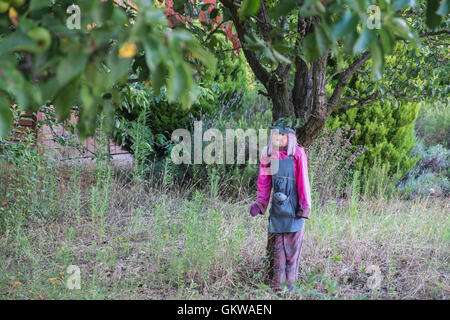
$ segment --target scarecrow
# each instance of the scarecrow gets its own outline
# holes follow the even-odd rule
[[[250,214],[254,217],[260,214],[265,214],[269,201],[272,189],[273,189],[269,220],[269,237],[274,237],[274,253],[272,287],[276,292],[280,292],[284,283],[290,292],[293,288],[292,284],[298,280],[298,272],[303,240],[305,219],[309,219],[311,204],[310,188],[307,165],[307,158],[303,147],[297,145],[297,141],[295,133],[296,128],[286,123],[285,119],[281,119],[271,128],[268,144],[263,151],[257,184],[257,201],[250,206]]]

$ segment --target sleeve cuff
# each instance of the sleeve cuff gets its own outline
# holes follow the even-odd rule
[[[260,209],[263,214],[264,214],[267,208],[267,205],[265,205],[262,203],[258,201],[256,203]]]
[[[310,210],[312,209],[309,208],[301,208],[298,213],[298,216],[301,218],[309,219],[310,214]]]

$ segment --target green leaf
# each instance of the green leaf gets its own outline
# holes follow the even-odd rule
[[[103,112],[105,116],[104,129],[106,134],[108,135],[112,134],[113,129],[114,125],[114,115],[115,108],[112,99],[105,99],[107,100],[103,100]]]
[[[325,33],[321,24],[316,25],[313,32],[308,34],[303,41],[303,49],[308,60],[309,61],[315,61],[319,56],[324,55],[328,48],[328,39]]]
[[[193,37],[191,33],[185,30],[177,30],[169,33],[169,39],[170,45],[171,47],[179,49],[183,42],[186,42],[193,41]]]
[[[429,27],[433,29],[437,27],[440,23],[442,17],[441,16],[437,14],[438,9],[440,9],[439,4],[439,0],[427,0],[426,15],[426,23]]]
[[[145,20],[146,24],[151,25],[167,25],[167,20],[164,14],[161,10],[157,9],[150,9],[152,10],[147,10],[145,13]]]
[[[35,86],[31,83],[25,80],[21,72],[16,69],[14,63],[13,63],[7,59],[3,58],[5,60],[0,60],[0,75],[2,75],[0,78],[0,88],[9,93],[13,96],[16,102],[22,109],[35,111],[42,103],[42,98],[40,90]]]
[[[191,43],[188,47],[188,48],[192,53],[196,55],[197,59],[201,61],[206,67],[212,71],[210,72],[214,72],[216,67],[216,59],[214,55],[208,51],[202,48],[199,43],[194,42],[196,43]]]
[[[315,26],[313,32],[308,34],[303,41],[303,47],[305,54],[309,61],[314,61],[320,56],[324,55],[328,49],[329,40],[327,34],[329,31],[327,27],[323,23],[319,23],[321,24]]]
[[[372,80],[377,80],[381,79],[383,71],[384,65],[384,55],[382,49],[379,44],[378,41],[373,41],[370,46],[371,58],[373,63],[371,71]]]
[[[243,0],[242,4],[241,2],[241,7],[239,10],[239,17],[241,20],[245,19],[245,18],[256,14],[259,8],[260,4],[260,0]]]
[[[271,61],[272,62],[276,62],[275,56],[274,55],[272,51],[269,47],[265,46],[263,52],[265,57]]]
[[[449,0],[441,0],[441,4],[436,13],[439,15],[444,16],[448,14],[449,14]]]
[[[35,112],[36,111],[41,107],[43,103],[42,94],[40,90],[34,85],[32,83],[28,82],[25,81],[23,85],[24,85],[23,89],[27,97],[27,106],[23,105],[22,106],[22,107],[26,107],[27,110]]]
[[[184,14],[184,7],[187,2],[187,0],[174,0],[173,3],[173,10],[178,13],[183,14]]]
[[[320,15],[320,10],[323,10],[323,6],[321,7],[317,6],[318,1],[317,0],[315,1],[304,1],[304,2],[299,11],[300,16],[304,18],[309,17],[315,15]]]
[[[378,30],[378,32],[380,36],[382,44],[383,52],[387,53],[385,54],[390,54],[395,43],[395,39],[392,34],[392,33],[387,30],[383,27],[382,28]]]
[[[22,75],[15,67],[14,63],[2,57],[2,60],[0,60],[0,88],[8,92],[13,95],[19,95],[23,90],[23,84],[25,81]]]
[[[266,45],[264,41],[257,36],[254,32],[250,32],[249,34],[244,36],[245,41],[245,45],[248,50],[262,50],[264,49]]]
[[[225,7],[222,7],[222,13],[223,13],[222,17],[222,21],[225,22],[231,20],[232,20],[232,15],[229,9]]]
[[[355,30],[358,22],[359,18],[357,14],[353,14],[349,11],[345,11],[345,13],[341,20],[336,24],[332,27],[332,34],[334,38],[341,38],[347,35],[353,30]]]
[[[280,1],[273,7],[269,9],[269,14],[272,19],[277,19],[282,16],[286,15],[296,7],[298,2],[297,0],[283,0],[285,1]]]
[[[412,40],[416,40],[417,42],[417,39],[415,39],[415,35],[411,30],[409,26],[405,20],[401,18],[397,17],[395,17],[388,20],[387,19],[386,24],[392,27],[393,31],[402,37],[406,39]]]
[[[292,63],[290,60],[283,55],[279,53],[279,52],[274,49],[272,49],[273,54],[276,59],[281,62],[289,64]]]
[[[79,78],[77,78],[60,90],[57,96],[54,101],[55,109],[58,121],[61,122],[67,119],[70,115],[73,106],[75,105],[78,92],[78,88]]]
[[[19,31],[17,31],[10,34],[4,38],[0,40],[0,57],[8,53],[8,52],[17,51],[26,51],[34,53],[42,51],[37,42],[32,39]]]
[[[52,1],[50,0],[32,0],[34,1],[30,1],[30,11],[38,10],[43,8],[45,7],[49,7],[52,5]]]
[[[167,70],[164,65],[160,63],[151,74],[151,81],[154,94],[154,96],[158,96],[160,94],[160,90],[161,88],[165,83],[166,82]]]
[[[319,56],[318,47],[316,43],[316,39],[313,33],[309,33],[304,39],[302,48],[306,57],[308,61],[315,61],[318,57]]]
[[[93,96],[91,91],[89,87],[85,85],[81,85],[80,95],[82,104],[80,108],[80,114],[78,122],[78,128],[81,138],[85,138],[85,137],[94,135],[96,126],[96,121],[98,110],[98,105],[96,100]]]
[[[318,47],[319,56],[321,56],[325,54],[328,48],[328,39],[326,30],[324,30],[325,26],[325,25],[321,23],[315,27],[314,32],[313,32],[316,38],[316,43]]]
[[[2,138],[6,137],[11,129],[12,125],[12,114],[8,101],[4,96],[0,96],[0,138]]]
[[[191,76],[188,71],[187,65],[183,62],[178,62],[180,63],[169,65],[169,78],[167,88],[168,100],[172,103],[180,99],[184,97],[187,91],[188,93],[192,86],[192,80]],[[187,105],[186,99],[182,99],[185,101],[182,101],[183,106]]]
[[[210,19],[214,19],[218,16],[219,12],[220,12],[218,8],[214,8],[210,13]]]
[[[360,12],[364,12],[368,6],[367,5],[367,1],[365,0],[358,0],[354,1],[350,1],[354,4],[356,10]]]
[[[154,38],[152,37],[148,37],[147,41],[144,43],[145,57],[147,65],[151,71],[155,70],[158,65],[160,64],[161,60],[161,53],[159,49],[159,45],[158,41]]]
[[[413,7],[416,5],[416,1],[414,0],[395,0],[394,2],[393,0],[392,10],[394,10],[394,11],[399,9],[409,7]]]
[[[353,48],[359,36],[359,35],[355,28],[354,30],[349,33],[343,38],[344,44],[344,52],[347,54],[353,54]]]
[[[110,71],[108,75],[108,86],[111,87],[115,84],[123,79],[127,73],[131,65],[133,58],[120,58],[118,54],[118,46],[114,46],[108,54],[107,59],[107,64]]]
[[[61,61],[59,65],[58,65],[56,77],[58,82],[58,88],[61,88],[65,86],[82,72],[85,68],[89,55],[85,53],[81,52],[73,52],[68,55],[68,57]]]
[[[376,38],[376,31],[374,30],[369,29],[365,27],[362,33],[356,42],[353,48],[353,53],[355,54],[360,53],[366,50],[369,46]]]
[[[149,69],[146,63],[145,55],[138,55],[135,59],[132,66],[132,69],[134,73],[137,73],[139,68],[140,68],[139,77],[141,79],[148,79],[149,75]]]

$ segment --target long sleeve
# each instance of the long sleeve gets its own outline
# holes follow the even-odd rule
[[[298,153],[296,164],[295,172],[296,180],[298,191],[299,203],[300,207],[303,211],[301,218],[302,217],[308,219],[310,214],[311,206],[311,195],[309,179],[306,153],[302,147],[297,147],[296,154]]]
[[[272,177],[270,174],[270,161],[268,155],[263,155],[259,170],[259,174],[257,182],[257,202],[263,204],[265,208],[267,208],[270,198],[271,191],[272,187]]]

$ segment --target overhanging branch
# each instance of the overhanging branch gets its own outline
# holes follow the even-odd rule
[[[358,58],[348,67],[341,72],[341,75],[331,97],[328,102],[328,106],[333,110],[340,99],[340,98],[348,82],[353,74],[358,70],[367,62],[370,57],[370,51],[366,51]]]
[[[268,83],[271,76],[268,71],[264,68],[255,52],[250,50],[246,49],[245,45],[245,37],[248,33],[250,28],[247,21],[240,21],[240,19],[237,11],[238,7],[234,5],[232,1],[228,0],[220,0],[221,3],[230,11],[233,21],[235,27],[240,41],[242,45],[244,54],[246,58],[256,77],[262,82],[265,87]]]

